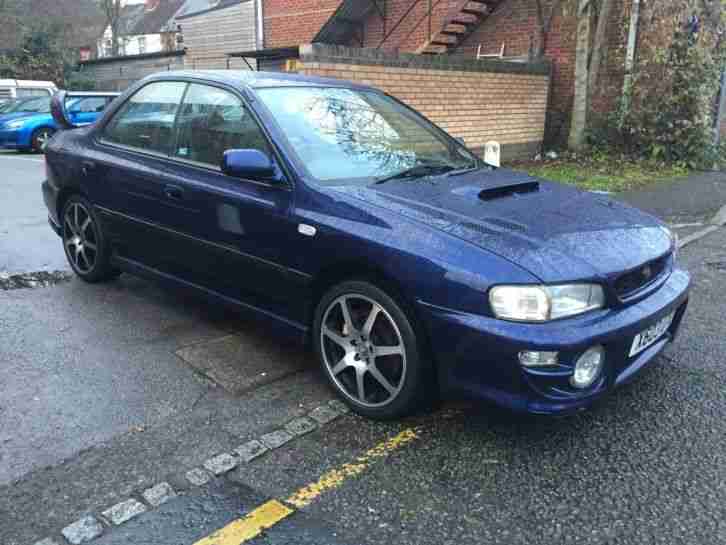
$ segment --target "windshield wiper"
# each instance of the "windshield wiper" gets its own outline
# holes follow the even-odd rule
[[[452,170],[446,173],[446,177],[452,176],[456,176],[465,174],[476,171],[480,169],[481,168],[477,165],[478,166],[467,167],[459,169]]]
[[[377,184],[382,184],[392,180],[410,178],[419,178],[435,174],[442,174],[448,172],[453,171],[454,167],[444,164],[439,164],[435,163],[429,164],[423,163],[404,170],[396,174],[381,179],[374,182]]]

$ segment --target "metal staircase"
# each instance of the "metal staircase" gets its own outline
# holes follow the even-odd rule
[[[499,0],[481,0],[477,1],[467,0],[461,0],[454,6],[450,10],[443,22],[439,31],[432,33],[429,39],[416,50],[417,53],[434,55],[439,54],[444,54],[454,49],[460,44],[488,17],[499,2]]]

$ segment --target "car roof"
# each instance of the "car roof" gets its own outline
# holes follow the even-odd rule
[[[151,76],[146,80],[184,78],[188,78],[229,85],[240,88],[287,87],[314,86],[329,86],[360,89],[372,89],[371,87],[344,80],[303,75],[291,73],[275,72],[264,72],[244,70],[195,70],[193,71],[171,71],[161,72]]]

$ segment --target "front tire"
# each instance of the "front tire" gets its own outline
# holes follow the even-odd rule
[[[421,404],[426,393],[427,366],[422,357],[421,344],[411,320],[398,302],[381,289],[366,281],[348,281],[333,287],[322,297],[315,314],[313,334],[315,350],[325,375],[336,392],[356,413],[369,418],[384,420],[402,417],[415,411]]]
[[[82,196],[75,195],[70,197],[64,205],[62,214],[63,228],[63,244],[67,259],[75,274],[83,280],[90,283],[95,283],[109,280],[117,276],[121,273],[110,265],[110,248],[102,230],[101,223],[90,202]]]
[[[33,132],[31,139],[31,146],[32,150],[36,153],[44,153],[45,148],[52,137],[56,131],[54,129],[47,127],[41,127]]]

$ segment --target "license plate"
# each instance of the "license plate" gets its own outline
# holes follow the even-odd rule
[[[640,353],[658,341],[668,329],[672,323],[675,313],[671,313],[639,334],[635,336],[630,352],[629,357],[632,357]]]

